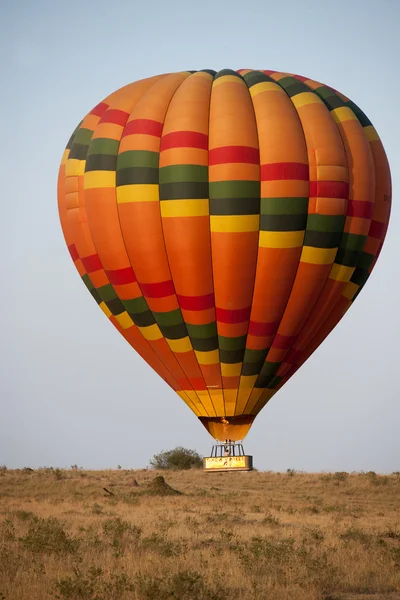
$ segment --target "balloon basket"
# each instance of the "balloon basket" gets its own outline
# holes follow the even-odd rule
[[[253,457],[245,454],[242,443],[236,443],[230,440],[224,442],[218,443],[212,446],[211,456],[203,458],[203,472],[246,471],[251,471],[253,468]]]

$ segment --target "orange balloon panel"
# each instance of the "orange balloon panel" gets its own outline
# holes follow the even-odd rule
[[[260,410],[316,349],[337,324],[367,281],[382,247],[388,225],[391,202],[390,172],[383,146],[371,122],[354,103],[334,89],[304,77],[271,71],[206,70],[161,75],[133,83],[108,96],[85,117],[72,135],[63,156],[59,175],[58,200],[61,224],[70,254],[84,283],[106,316],[137,352],[176,391],[215,439],[243,440]]]

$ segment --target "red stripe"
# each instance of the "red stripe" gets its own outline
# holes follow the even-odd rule
[[[128,122],[123,132],[122,137],[133,134],[144,134],[153,136],[157,137],[161,137],[162,130],[163,124],[154,120],[146,119],[135,119]]]
[[[297,180],[308,181],[309,177],[309,168],[307,164],[292,162],[283,162],[281,163],[274,163],[261,165],[261,181],[282,180]]]
[[[374,203],[370,202],[357,201],[353,200],[349,200],[348,205],[347,212],[347,216],[351,216],[353,217],[371,219],[373,214]]]
[[[370,228],[367,236],[378,239],[382,239],[385,233],[386,225],[385,223],[372,220],[370,226]]]
[[[273,348],[284,349],[289,349],[297,338],[297,336],[285,336],[278,334],[277,334],[274,339],[272,346]]]
[[[118,109],[108,109],[104,114],[101,119],[99,123],[109,123],[116,124],[124,127],[129,117],[129,113]]]
[[[228,163],[240,163],[259,164],[259,150],[256,148],[244,146],[225,146],[212,149],[209,153],[209,166]]]
[[[90,112],[90,114],[95,115],[101,117],[105,112],[108,108],[109,106],[107,103],[101,102],[93,108]]]
[[[242,323],[250,319],[251,307],[240,309],[225,309],[216,307],[216,318],[218,322],[231,324],[238,323]]]
[[[115,270],[107,270],[106,273],[108,277],[111,284],[114,285],[122,285],[136,282],[136,278],[133,271],[131,267]]]
[[[303,82],[308,80],[310,78],[299,75],[294,75],[292,76],[298,80]]]
[[[173,148],[183,147],[200,148],[198,149],[208,150],[208,136],[205,134],[189,131],[178,131],[167,134],[162,137],[160,151],[161,151]]]
[[[349,184],[345,182],[331,181],[310,181],[310,197],[340,198],[348,198],[349,190]]]
[[[68,249],[71,257],[74,262],[79,259],[79,255],[77,251],[76,246],[73,244],[69,246],[68,245]]]
[[[203,378],[202,377],[196,378],[189,377],[189,381],[194,390],[207,390],[207,387]]]
[[[174,294],[175,292],[173,284],[171,280],[167,280],[167,281],[155,283],[141,283],[140,286],[144,295],[150,298],[160,298],[169,296]]]
[[[267,336],[272,335],[276,332],[279,322],[265,323],[250,321],[248,333],[255,336]]]
[[[277,72],[278,71],[270,70],[261,70],[261,72],[269,76],[272,74]]]
[[[96,254],[82,258],[81,259],[87,273],[89,273],[97,271],[101,269],[102,269],[102,265],[100,261],[99,256]]]
[[[201,296],[187,296],[179,295],[177,296],[179,304],[182,309],[195,311],[200,310],[204,310],[209,309],[214,307],[214,295],[213,293]]]

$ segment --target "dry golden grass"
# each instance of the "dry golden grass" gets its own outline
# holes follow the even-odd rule
[[[13,600],[229,600],[400,600],[400,475],[378,476],[374,474],[311,474],[258,472],[205,474],[199,471],[163,472],[168,483],[183,494],[174,496],[146,495],[146,485],[158,474],[153,471],[66,471],[43,469],[36,471],[1,471],[0,479],[0,599]],[[133,478],[139,482],[139,487],[132,487]],[[106,494],[103,487],[113,492],[113,496]]]

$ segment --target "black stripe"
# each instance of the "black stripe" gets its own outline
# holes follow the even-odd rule
[[[132,313],[130,312],[128,313],[131,318],[137,327],[144,327],[149,326],[155,323],[155,320],[153,315],[151,311],[150,310],[146,310],[146,311],[138,313]]]
[[[207,352],[218,349],[218,338],[216,336],[209,338],[190,338],[194,350]]]
[[[350,267],[356,267],[360,256],[360,252],[352,250],[346,250],[342,248],[339,248],[335,258],[335,262],[342,265]]]
[[[318,93],[318,87],[316,91],[315,89],[314,91],[318,96],[330,110],[332,110],[345,106],[345,102],[336,95],[333,94],[327,97],[323,96],[323,95]]]
[[[241,349],[235,350],[224,350],[220,349],[219,351],[220,357],[220,362],[224,363],[231,364],[239,363],[243,361],[244,353],[245,348]]]
[[[212,198],[210,201],[210,215],[243,215],[260,214],[260,198]]]
[[[355,104],[351,100],[347,102],[344,105],[349,107],[354,113],[360,122],[363,127],[370,126],[373,124],[371,122],[362,110]]]
[[[133,184],[158,184],[158,168],[150,167],[129,167],[127,168],[122,168],[117,170],[116,179],[116,185],[119,186]]]
[[[184,322],[176,325],[172,325],[168,326],[159,324],[159,327],[165,338],[175,340],[184,338],[188,336],[187,330]]]
[[[112,171],[116,171],[117,161],[117,155],[101,154],[89,154],[87,158],[85,168],[85,172],[99,170]]]
[[[105,303],[113,315],[118,315],[124,312],[125,312],[125,308],[119,299],[120,298],[115,298],[113,299],[105,302]]]
[[[203,69],[199,72],[204,72],[209,74],[213,76],[213,78],[216,74],[216,71],[211,69]]]
[[[171,182],[160,184],[160,200],[186,199],[208,199],[209,191],[208,182]]]
[[[360,286],[363,286],[366,282],[368,278],[370,273],[366,270],[361,268],[356,268],[351,278],[351,282],[356,284]]]
[[[299,81],[294,78],[284,78],[277,82],[285,91],[290,98],[298,94],[305,92],[313,92],[305,84]]]
[[[102,300],[99,294],[95,288],[93,288],[89,290],[92,296],[99,305],[102,301]]]
[[[243,364],[242,371],[242,375],[247,376],[255,375],[259,375],[260,371],[261,370],[264,363],[264,358],[256,362],[244,362]]]
[[[270,382],[274,377],[274,375],[261,375],[261,373],[254,387],[257,388],[266,388]]]
[[[68,159],[72,159],[85,160],[87,155],[88,149],[88,145],[80,144],[78,143],[74,143],[70,151]]]
[[[260,230],[269,231],[298,231],[305,230],[307,217],[307,214],[295,214],[273,215],[261,214],[260,221]]]
[[[242,78],[236,71],[229,69],[222,69],[224,70],[220,70],[215,76],[215,79],[217,79],[224,76],[235,76],[239,78],[239,79],[243,79]]]
[[[264,74],[259,71],[253,71],[243,75],[243,78],[249,88],[261,82],[271,82],[276,83],[272,78]]]
[[[339,246],[342,236],[342,232],[326,232],[311,230],[307,230],[305,234],[303,245],[308,246],[320,248],[336,248]]]

